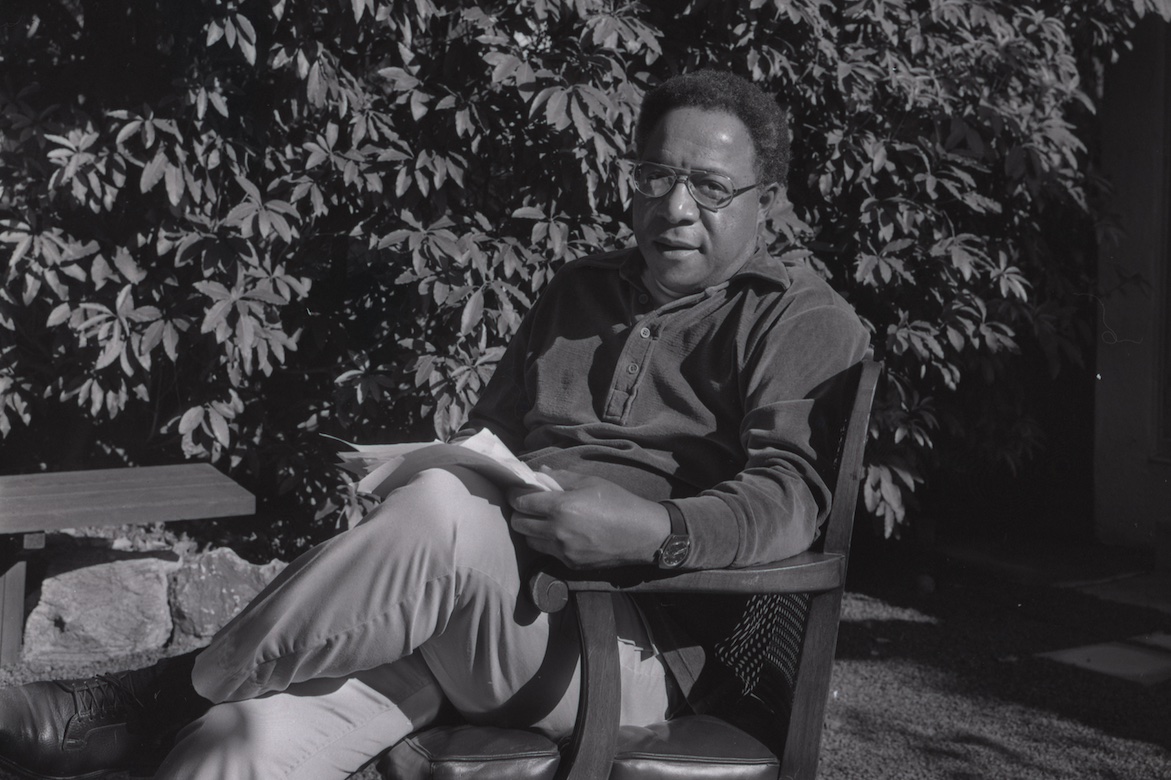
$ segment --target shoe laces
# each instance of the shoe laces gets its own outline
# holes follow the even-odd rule
[[[122,715],[129,716],[145,709],[146,705],[138,696],[126,675],[100,674],[72,687],[78,718],[99,718],[106,715]]]

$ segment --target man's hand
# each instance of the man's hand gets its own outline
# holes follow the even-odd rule
[[[670,520],[665,507],[655,502],[644,499],[607,480],[566,471],[549,471],[542,469],[557,481],[564,491],[554,492],[512,490],[508,495],[513,511],[511,523],[514,530],[525,536],[530,547],[539,552],[551,555],[573,568],[596,568],[652,563],[656,552],[670,532]]]

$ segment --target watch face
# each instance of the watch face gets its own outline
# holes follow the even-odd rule
[[[690,537],[679,535],[671,535],[664,543],[660,550],[659,565],[671,568],[680,566],[686,558],[690,549]]]

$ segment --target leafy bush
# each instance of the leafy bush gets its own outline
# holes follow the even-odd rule
[[[0,10],[0,251],[8,261],[0,297],[0,424],[6,471],[211,458],[260,494],[276,551],[293,553],[362,503],[335,472],[326,433],[366,440],[442,435],[459,426],[527,306],[561,262],[630,241],[624,218],[630,192],[612,164],[627,153],[639,99],[648,86],[673,73],[702,66],[730,68],[787,97],[799,119],[790,200],[775,216],[775,250],[813,265],[857,306],[888,369],[875,418],[865,497],[889,534],[904,519],[908,495],[933,469],[933,445],[945,423],[1000,453],[1003,442],[979,424],[961,390],[985,379],[1010,377],[1020,345],[1035,345],[1058,366],[1081,355],[1077,293],[1089,289],[1093,181],[1085,141],[1097,62],[1113,56],[1140,15],[1168,11],[1167,0],[1081,4],[960,0],[742,0],[738,2],[575,0],[492,2],[353,0],[144,0],[122,5],[91,0],[25,1]],[[1002,435],[1025,442],[1019,425]]]

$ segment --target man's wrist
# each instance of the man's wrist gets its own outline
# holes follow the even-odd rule
[[[662,502],[661,505],[666,509],[670,523],[670,531],[655,554],[655,563],[659,568],[668,569],[674,569],[681,568],[690,554],[691,542],[681,510],[673,502]]]

